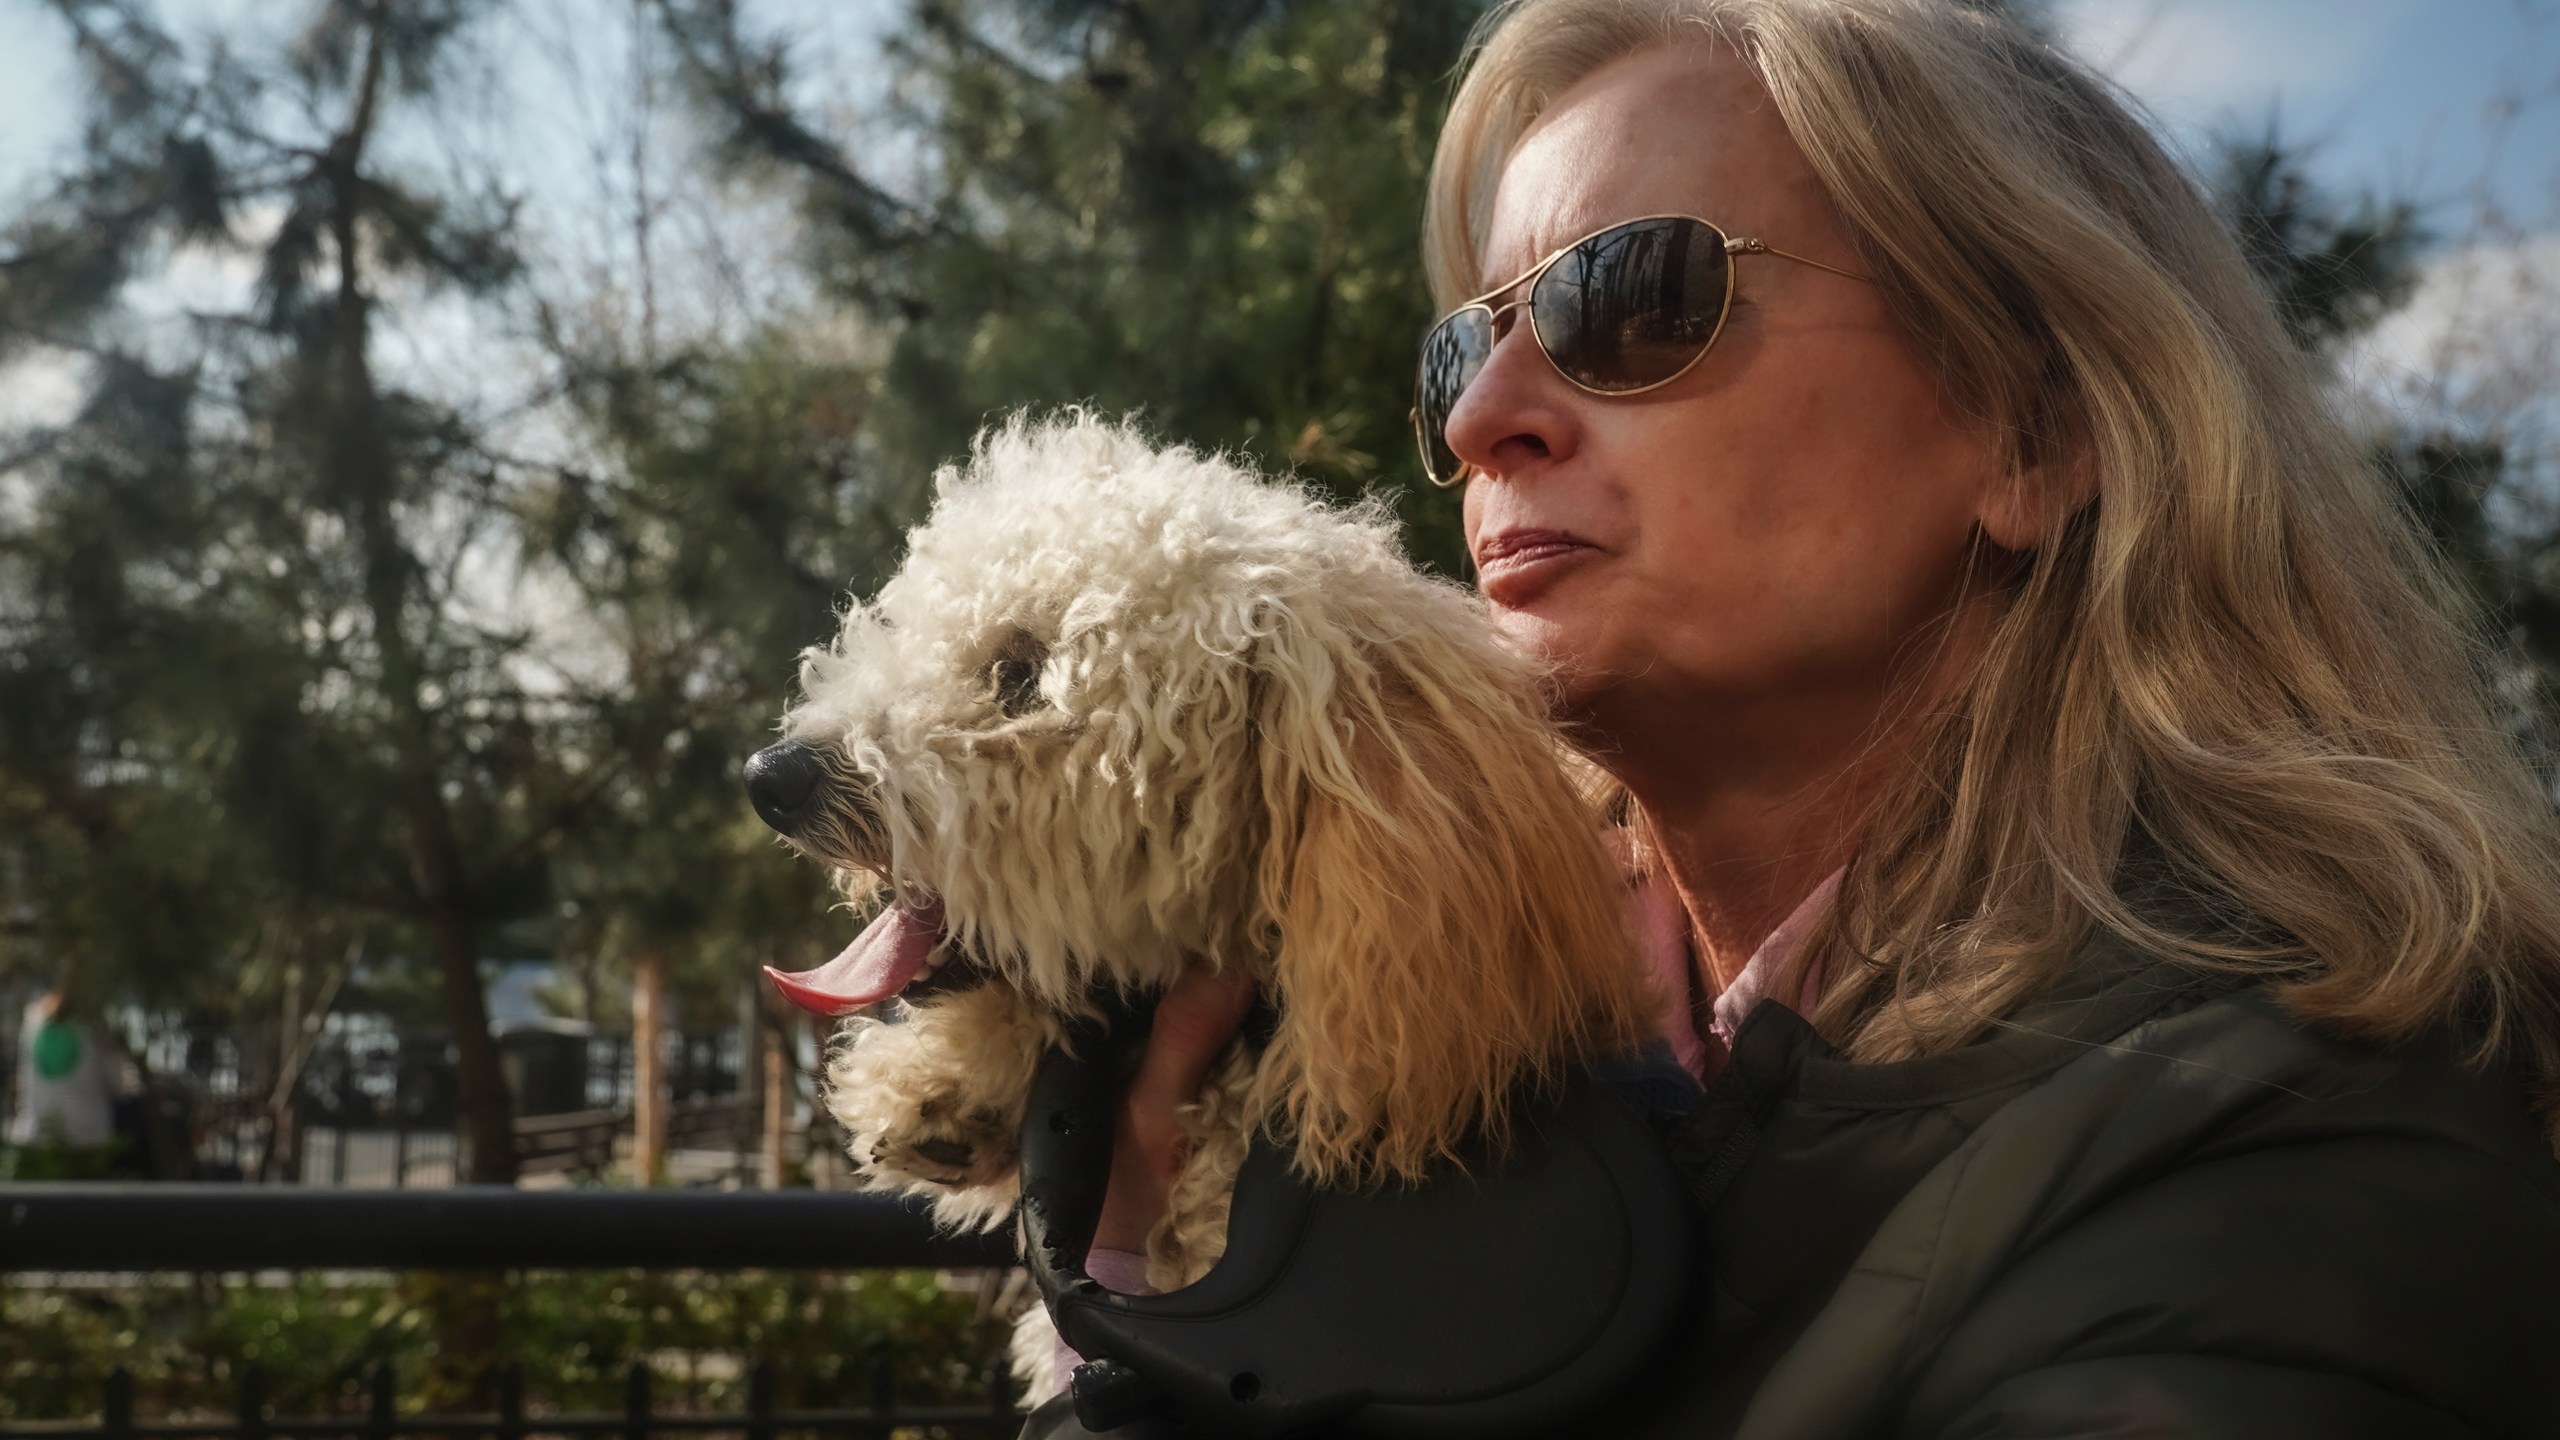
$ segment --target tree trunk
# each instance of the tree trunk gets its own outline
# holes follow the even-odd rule
[[[843,1134],[820,1100],[823,1094],[823,1080],[813,1080],[813,1103],[804,1128],[809,1182],[819,1190],[840,1189],[848,1169]],[[805,1023],[812,1033],[822,1065],[832,1022],[821,1017],[793,1015],[785,1022],[793,1028],[790,1040],[796,1058],[798,1028]]]
[[[757,1033],[760,1039],[763,1093],[760,1183],[766,1190],[783,1188],[788,1174],[787,1140],[795,1093],[785,1022],[759,1011]]]
[[[452,827],[423,690],[427,675],[408,625],[416,563],[399,531],[392,498],[398,472],[369,359],[369,298],[364,287],[361,218],[369,201],[361,169],[382,82],[386,40],[377,17],[353,116],[320,164],[332,191],[331,226],[337,280],[330,345],[335,404],[329,439],[328,477],[337,502],[349,512],[362,552],[366,606],[378,655],[380,691],[390,713],[408,836],[416,910],[426,926],[457,1058],[456,1095],[467,1151],[462,1178],[473,1183],[513,1184],[516,1174],[511,1104],[488,1019],[471,885]]]
[[[464,1177],[469,1183],[511,1185],[517,1180],[512,1103],[488,1017],[484,987],[478,968],[476,930],[453,904],[443,904],[429,918],[449,1030],[457,1052],[456,1099],[468,1152]]]
[[[302,1012],[303,967],[298,962],[286,967],[274,1082],[268,1097],[268,1144],[260,1159],[257,1176],[261,1182],[298,1183],[301,1177],[302,1136],[297,1102],[300,1085],[300,1055],[304,1020]]]
[[[646,1187],[664,1183],[666,1162],[668,1090],[663,1061],[665,979],[663,954],[651,949],[635,960],[632,1018],[634,1144],[632,1166],[635,1182]]]

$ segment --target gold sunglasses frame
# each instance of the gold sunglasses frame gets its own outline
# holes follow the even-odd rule
[[[1515,309],[1529,308],[1529,329],[1540,353],[1561,378],[1586,393],[1613,397],[1643,394],[1675,382],[1691,370],[1711,350],[1727,321],[1740,270],[1732,262],[1742,254],[1777,256],[1864,283],[1873,283],[1872,278],[1772,246],[1757,238],[1733,236],[1713,222],[1689,214],[1665,213],[1628,218],[1605,225],[1554,249],[1520,276],[1446,312],[1426,331],[1422,348],[1427,356],[1431,338],[1458,316],[1477,309],[1485,312],[1492,345],[1501,342],[1500,317]],[[1701,226],[1720,240],[1729,268],[1716,323],[1695,353],[1674,372],[1663,379],[1628,389],[1607,389],[1583,383],[1564,371],[1538,330],[1533,302],[1536,285],[1558,260],[1590,241],[1621,229],[1663,220],[1687,221]],[[1423,380],[1422,361],[1417,359],[1416,398],[1410,416],[1425,475],[1437,488],[1454,488],[1464,483],[1473,469],[1462,462],[1455,476],[1443,479],[1437,469],[1420,410]],[[1489,304],[1496,297],[1526,287],[1523,297],[1498,307]]]

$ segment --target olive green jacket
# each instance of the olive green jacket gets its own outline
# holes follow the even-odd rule
[[[2247,1437],[2560,1437],[2560,1167],[2513,1074],[2465,1069],[2444,1042],[2386,1052],[2310,1033],[2260,988],[2131,959],[2102,941],[2084,955],[2065,991],[2016,1015],[1985,1042],[1942,1056],[1879,1066],[1841,1061],[1791,1012],[1766,1004],[1743,1027],[1731,1065],[1671,1138],[1701,1203],[1704,1303],[1695,1330],[1623,1414],[1596,1418],[1591,1434],[1788,1440],[2112,1436]]]

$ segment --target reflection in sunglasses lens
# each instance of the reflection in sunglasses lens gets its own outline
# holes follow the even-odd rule
[[[1490,315],[1481,307],[1471,307],[1450,315],[1425,339],[1419,377],[1419,419],[1434,477],[1444,481],[1456,479],[1461,463],[1447,444],[1445,426],[1456,401],[1484,365],[1491,343]]]
[[[1597,391],[1622,392],[1663,384],[1693,362],[1712,339],[1723,313],[1730,261],[1717,231],[1691,219],[1634,221],[1583,241],[1554,263],[1532,292],[1532,309],[1541,343],[1560,371],[1580,385]]]

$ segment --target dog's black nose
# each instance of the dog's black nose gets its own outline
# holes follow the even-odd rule
[[[758,815],[771,827],[787,836],[795,832],[814,809],[825,773],[817,751],[797,742],[785,741],[758,751],[745,763],[744,776],[748,795]]]

